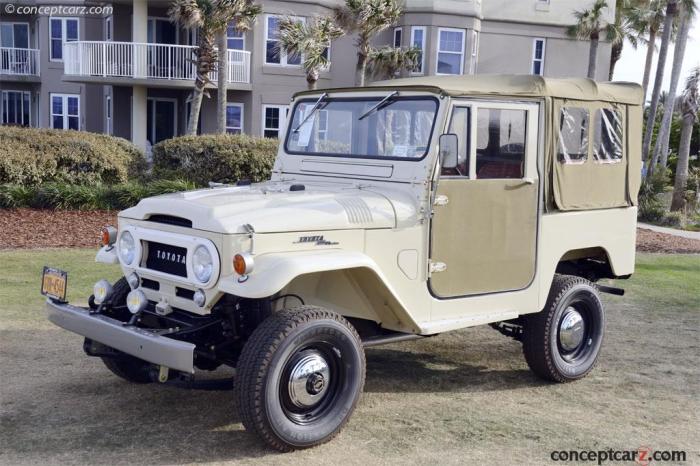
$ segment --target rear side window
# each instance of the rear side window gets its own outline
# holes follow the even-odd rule
[[[616,163],[622,161],[622,139],[623,135],[622,128],[622,117],[620,112],[614,109],[608,108],[596,110],[594,119],[593,142],[593,157],[596,162],[605,163]]]
[[[479,108],[477,114],[476,161],[476,179],[499,179],[522,178],[524,174],[526,119],[527,114],[525,110],[500,109],[495,108]]]
[[[561,109],[558,148],[558,160],[562,163],[583,163],[587,159],[589,134],[589,113],[587,109],[578,107],[565,107]]]

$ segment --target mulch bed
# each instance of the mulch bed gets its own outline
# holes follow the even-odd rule
[[[113,211],[60,211],[29,209],[0,209],[0,249],[22,249],[56,247],[68,248],[75,247],[99,247],[99,231],[103,225],[117,225],[117,213]],[[700,253],[700,241],[665,234],[643,229],[637,229],[637,250],[644,252],[667,253]]]

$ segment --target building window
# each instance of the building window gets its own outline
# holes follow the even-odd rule
[[[113,39],[113,25],[112,16],[109,16],[105,18],[105,37],[106,41],[112,41]]]
[[[267,138],[280,138],[281,132],[285,129],[288,110],[288,106],[282,105],[263,105],[263,120],[262,124],[263,132],[263,136]]]
[[[227,48],[235,50],[245,50],[245,33],[236,29],[234,25],[229,24],[227,28]]]
[[[2,91],[2,125],[31,126],[31,121],[30,98],[30,93],[25,91]]]
[[[537,75],[543,75],[544,73],[545,42],[545,39],[540,38],[536,38],[533,42],[533,51],[532,70],[532,74]]]
[[[107,95],[105,102],[105,129],[107,134],[112,134],[112,101],[111,96]]]
[[[287,66],[300,66],[303,58],[298,54],[289,54],[284,50],[278,50],[279,38],[279,23],[281,18],[277,16],[270,15],[266,16],[265,31],[266,42],[265,59],[265,63],[269,64]],[[294,18],[302,22],[304,18]]]
[[[393,46],[396,48],[400,48],[402,43],[402,27],[398,27],[394,29],[393,34]]]
[[[471,45],[470,68],[470,74],[476,74],[477,71],[478,57],[479,35],[477,31],[473,30],[471,36]]]
[[[436,71],[437,74],[445,74],[450,75],[463,73],[464,57],[464,46],[465,30],[457,29],[440,28],[439,31],[438,49]]]
[[[65,129],[80,130],[80,96],[71,94],[55,94],[51,93],[51,127],[55,129]]]
[[[227,103],[226,122],[226,132],[232,134],[242,134],[243,130],[243,110],[244,112],[243,104],[237,103]]]
[[[63,42],[79,41],[79,26],[77,18],[50,18],[50,60],[55,61],[62,61],[63,57]]]
[[[411,73],[418,74],[423,74],[425,51],[425,42],[426,28],[423,26],[415,26],[411,28],[411,46],[418,49],[421,51],[418,58],[418,63],[416,67]]]
[[[21,23],[3,22],[0,26],[0,47],[7,48],[22,48],[24,49],[29,48],[29,23]]]

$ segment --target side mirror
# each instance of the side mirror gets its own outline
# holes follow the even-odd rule
[[[456,134],[450,133],[442,134],[439,139],[439,155],[442,169],[452,169],[457,167],[458,163],[458,138]]]

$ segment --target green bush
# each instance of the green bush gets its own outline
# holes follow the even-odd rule
[[[31,128],[9,127],[0,127],[0,183],[35,185],[48,182],[55,182],[87,185],[97,183],[122,183],[133,177],[144,172],[145,160],[142,152],[129,141],[111,136],[81,131],[69,131]]]
[[[153,177],[164,178],[182,177],[200,185],[206,185],[209,181],[229,183],[244,179],[261,182],[269,177],[277,152],[278,141],[274,139],[255,138],[245,135],[218,134],[218,135],[183,136],[160,142],[153,147]]]
[[[98,183],[91,185],[80,185],[52,182],[34,186],[28,186],[9,184],[0,185],[0,208],[12,208],[29,207],[46,209],[77,210],[121,210],[135,205],[143,198],[167,193],[191,190],[197,187],[191,182],[180,180],[160,180],[144,184],[132,182],[122,184],[110,185]]]
[[[660,199],[660,195],[664,193],[669,183],[668,173],[660,170],[644,179],[641,185],[638,198],[638,219],[646,222],[657,223],[663,220],[666,212],[666,208]]]
[[[664,213],[663,217],[660,221],[661,225],[670,227],[675,228],[683,228],[685,225],[685,218],[682,212],[668,212]]]

